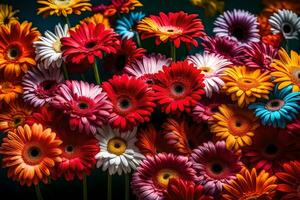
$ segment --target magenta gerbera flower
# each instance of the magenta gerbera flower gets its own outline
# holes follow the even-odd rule
[[[224,184],[227,183],[234,178],[236,173],[237,173],[241,170],[242,164],[240,160],[240,152],[233,152],[232,150],[228,150],[224,141],[219,141],[215,143],[209,142],[205,143],[192,151],[190,159],[193,164],[192,166],[195,170],[197,175],[196,182],[203,185],[207,193],[217,195],[222,189]]]
[[[111,101],[110,103],[107,99],[107,96],[105,92],[103,92],[101,87],[97,85],[87,83],[87,82],[71,80],[72,81],[68,81],[60,86],[58,93],[52,101],[52,105],[56,108],[64,112],[64,114],[68,116],[70,128],[73,130],[79,129],[79,132],[91,133],[95,134],[97,128],[103,124],[107,119],[112,109]]]
[[[247,11],[234,9],[233,11],[228,11],[224,12],[224,14],[219,16],[214,23],[215,27],[214,26],[213,32],[219,37],[227,36],[240,43],[241,44],[246,44],[250,42],[259,42],[260,38],[258,26],[257,17]]]
[[[24,75],[22,83],[23,85],[23,91],[24,89],[23,97],[24,101],[29,103],[35,107],[40,107],[47,103],[51,102],[51,101],[54,97],[55,96],[58,89],[58,85],[64,81],[64,79],[60,69],[54,68],[47,69],[41,68],[35,68],[30,71],[29,71]]]
[[[171,154],[161,153],[154,156],[147,156],[145,160],[141,162],[139,166],[133,175],[132,182],[132,188],[139,200],[160,200],[164,199],[164,193],[168,189],[169,180],[173,178],[179,178],[185,181],[194,181],[195,176],[195,172],[193,168],[191,168],[191,162],[189,162],[187,157],[182,156],[178,156]]]

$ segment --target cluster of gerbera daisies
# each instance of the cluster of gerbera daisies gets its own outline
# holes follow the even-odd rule
[[[215,36],[209,36],[205,33],[203,23],[197,14],[189,14],[183,11],[166,13],[162,12],[148,16],[141,12],[132,11],[143,4],[137,0],[112,0],[110,4],[92,6],[89,0],[38,0],[38,13],[46,17],[53,15],[61,16],[65,21],[42,34],[27,21],[20,22],[17,16],[18,11],[7,5],[0,5],[0,131],[4,133],[0,149],[3,167],[8,167],[8,176],[22,185],[36,185],[37,198],[42,199],[38,185],[63,178],[69,181],[77,179],[83,180],[84,199],[87,199],[87,177],[96,166],[108,174],[107,198],[112,199],[112,175],[125,175],[125,199],[129,199],[129,189],[140,200],[260,199],[300,199],[300,105],[300,55],[295,51],[289,51],[290,43],[300,35],[300,5],[295,1],[263,1],[267,5],[259,16],[237,9],[226,11],[215,19],[213,32]],[[210,2],[193,0],[192,3],[206,9],[208,17],[222,11],[225,3],[215,0]],[[155,45],[170,46],[170,54],[164,55],[147,50],[141,43],[153,37]],[[91,16],[81,20],[78,24],[70,24],[69,14],[80,14],[84,11],[91,11]],[[180,61],[177,54],[180,47],[186,49],[187,54]],[[191,55],[190,50],[201,45],[205,50]]]

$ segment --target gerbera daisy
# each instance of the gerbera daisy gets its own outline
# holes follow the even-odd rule
[[[100,152],[97,153],[95,157],[97,160],[97,168],[102,167],[103,172],[104,171],[108,170],[109,174],[112,175],[118,173],[118,175],[130,173],[131,171],[135,171],[137,167],[144,158],[144,156],[140,153],[138,149],[135,145],[136,140],[137,142],[136,135],[137,129],[135,128],[131,131],[121,132],[117,129],[113,129],[109,126],[105,126],[99,129],[98,128],[98,133],[96,137],[99,141],[100,148]]]
[[[273,89],[274,84],[271,81],[271,76],[269,71],[262,72],[261,69],[253,69],[242,66],[241,67],[235,66],[236,67],[229,68],[224,71],[226,75],[221,78],[225,83],[223,88],[227,95],[231,96],[232,101],[237,101],[239,107],[244,107],[251,103],[255,102],[257,98],[268,99],[268,95]]]
[[[152,199],[160,200],[164,199],[164,192],[167,191],[169,180],[175,178],[179,178],[186,181],[194,181],[195,175],[195,171],[191,167],[191,163],[189,162],[187,157],[181,156],[176,156],[172,154],[161,153],[153,156],[147,156],[146,159],[141,162],[140,165],[134,173],[131,184],[132,184],[133,193],[137,196],[139,200],[154,200]]]
[[[204,187],[201,185],[197,185],[192,181],[186,181],[179,178],[171,178],[169,182],[167,190],[164,193],[165,199],[168,200],[213,200],[214,198],[205,194]]]
[[[112,127],[117,128],[124,130],[131,129],[141,123],[148,122],[153,111],[155,106],[153,93],[150,88],[148,88],[146,83],[134,77],[130,77],[125,74],[120,76],[115,76],[108,81],[103,83],[103,88],[106,92],[110,101],[111,101],[113,106],[113,110],[108,118],[108,122]]]
[[[68,25],[64,25],[64,27],[63,27],[59,24],[55,26],[54,33],[48,30],[45,32],[45,36],[41,36],[39,37],[39,41],[34,42],[35,51],[36,55],[36,60],[38,60],[41,64],[41,66],[47,69],[50,67],[55,67],[60,68],[63,62],[61,47],[62,45],[60,39],[64,37],[68,37],[69,36],[68,31]]]
[[[42,0],[38,0],[37,3],[42,5],[41,6],[38,10],[37,14],[41,14],[45,17],[51,16],[54,15],[67,17],[67,15],[74,14],[72,13],[79,15],[81,14],[81,11],[91,11],[91,5],[90,0]]]
[[[281,34],[269,34],[271,35],[262,36],[262,37],[261,41],[266,44],[268,45],[272,45],[275,48],[279,48],[281,44],[282,36]]]
[[[238,41],[239,43],[243,44],[251,42],[259,42],[260,38],[257,19],[254,15],[247,11],[234,9],[233,11],[227,11],[222,14],[224,15],[219,16],[214,23],[215,27],[214,27],[213,31],[218,37],[228,36],[234,40]]]
[[[27,102],[35,107],[40,107],[47,103],[51,102],[57,92],[59,84],[63,82],[64,80],[61,70],[56,68],[44,69],[40,67],[41,68],[34,68],[33,70],[29,71],[25,74],[23,78],[23,83],[22,81],[24,91],[23,96],[24,101]]]
[[[273,59],[277,57],[277,54],[278,50],[276,49],[271,45],[259,42],[260,43],[252,43],[245,47],[244,49],[245,57],[244,61],[244,65],[248,67],[258,68],[262,68],[264,70],[272,70],[271,66],[269,65],[272,63]]]
[[[195,39],[205,36],[204,29],[203,25],[197,14],[188,14],[182,11],[173,13],[173,12],[166,14],[160,11],[159,16],[151,15],[145,18],[139,23],[137,27],[138,31],[142,33],[141,37],[143,39],[152,37],[156,37],[156,44],[158,45],[162,42],[167,42],[168,40],[175,45],[176,48],[179,48],[181,42],[185,43],[188,46],[192,45],[194,46],[198,46],[198,41]]]
[[[36,64],[34,51],[33,42],[38,39],[39,33],[36,29],[31,27],[33,25],[25,21],[21,25],[19,22],[15,22],[8,26],[0,26],[0,69],[4,69],[4,75],[7,77],[11,77],[20,76],[21,72],[27,72],[28,68],[33,66]]]
[[[220,77],[222,74],[225,68],[226,67],[232,64],[231,62],[216,54],[204,53],[203,55],[199,54],[196,54],[192,56],[188,56],[187,58],[188,62],[193,64],[198,68],[196,69],[200,69],[202,74],[204,74],[204,81],[203,81],[205,85],[204,89],[207,97],[211,98],[214,92],[219,93],[224,83]]]
[[[300,179],[300,162],[298,161],[292,161],[288,163],[285,163],[283,166],[284,170],[281,172],[276,173],[276,175],[278,178],[279,179],[279,183],[277,189],[278,190],[284,193],[282,200],[288,200],[299,199],[300,197],[299,185]]]
[[[142,20],[145,16],[145,14],[141,12],[132,12],[127,16],[129,17],[124,16],[120,18],[120,19],[116,21],[116,31],[120,36],[121,34],[122,39],[126,38],[129,39],[134,37],[138,34],[136,28],[138,22]]]
[[[92,23],[88,24],[84,23],[79,26],[75,31],[70,30],[70,37],[65,37],[61,39],[62,46],[61,48],[63,52],[63,57],[69,62],[77,63],[81,63],[88,60],[89,65],[93,63],[96,57],[103,58],[103,53],[116,53],[116,49],[119,42],[117,35],[112,29],[106,29],[102,23],[96,25]]]
[[[286,128],[288,133],[297,137],[299,137],[300,135],[300,122],[299,115],[297,119],[296,119],[291,123],[287,124]]]
[[[190,64],[186,61],[179,61],[171,64],[170,67],[163,66],[163,70],[156,74],[155,79],[157,80],[153,88],[155,92],[155,97],[158,103],[158,104],[162,106],[162,111],[168,113],[173,113],[178,111],[182,112],[185,111],[189,113],[191,110],[201,98],[201,96],[205,93],[203,89],[204,87],[203,79],[204,75],[200,73],[201,71],[194,67],[193,64]]]
[[[90,17],[85,18],[79,22],[81,23],[79,24],[88,23],[86,24],[92,23],[96,25],[101,23],[104,24],[105,28],[109,29],[110,27],[110,23],[108,18],[104,16],[100,13],[97,13],[95,14]]]
[[[9,131],[14,131],[18,126],[22,126],[25,125],[25,120],[31,115],[32,111],[32,109],[28,106],[22,102],[16,101],[16,102],[8,104],[4,110],[1,110],[0,119],[0,131],[7,133]]]
[[[23,89],[21,84],[20,81],[15,81],[17,80],[12,81],[10,80],[6,80],[2,78],[0,78],[0,105],[3,101],[8,104],[13,101],[15,100],[23,93]]]
[[[231,150],[226,149],[225,141],[219,141],[215,143],[209,142],[203,144],[197,148],[193,150],[192,155],[191,153],[190,159],[193,164],[192,167],[195,169],[197,177],[196,180],[197,183],[203,185],[206,192],[212,195],[216,195],[222,191],[223,185],[227,183],[234,178],[235,174],[241,170],[242,164],[240,160],[241,155]]]
[[[291,122],[296,118],[298,113],[299,113],[300,109],[298,102],[300,101],[300,92],[292,92],[292,87],[291,85],[279,90],[277,85],[273,92],[269,94],[269,99],[256,102],[250,105],[249,104],[249,109],[253,109],[257,117],[261,118],[262,125],[266,125],[276,127],[285,128],[287,122]]]
[[[18,21],[18,17],[14,16],[20,11],[18,10],[13,10],[13,7],[11,5],[1,4],[0,5],[0,25],[4,25],[9,26],[11,23],[16,22]]]
[[[233,40],[228,37],[212,37],[214,38],[209,37],[205,37],[202,44],[204,47],[204,51],[211,54],[217,54],[223,57],[231,62],[236,65],[242,64],[242,63],[244,56],[243,49],[244,47],[239,45],[236,41]]]
[[[59,137],[62,141],[62,145],[59,147],[62,152],[61,157],[63,162],[58,163],[55,167],[53,171],[53,177],[58,178],[63,176],[67,181],[71,181],[78,177],[81,181],[84,175],[90,175],[92,169],[96,162],[95,156],[99,151],[99,146],[97,145],[97,141],[94,137],[83,134],[79,134],[71,131],[67,129],[65,130],[59,129],[58,134]]]
[[[271,63],[271,67],[275,68],[275,71],[271,73],[271,76],[275,78],[274,79],[273,82],[278,83],[278,89],[280,90],[285,87],[289,85],[292,85],[292,92],[296,92],[300,91],[299,86],[300,88],[300,55],[294,51],[291,51],[291,57],[289,57],[288,53],[282,48],[278,51],[279,59],[274,59],[272,65]]]
[[[204,9],[205,16],[208,17],[212,17],[217,13],[223,13],[224,9],[224,4],[226,4],[222,1],[216,0],[190,0],[190,2],[194,5]]]
[[[146,52],[146,49],[140,48],[138,48],[135,42],[131,39],[122,39],[124,40],[120,40],[120,44],[116,48],[116,52],[108,55],[104,58],[104,68],[108,71],[112,71],[114,75],[115,74],[117,73],[119,74],[124,72],[124,70],[125,66],[129,65],[135,61],[143,57]]]
[[[168,66],[172,63],[170,58],[166,58],[166,56],[159,54],[150,54],[152,55],[144,56],[138,60],[133,61],[133,62],[125,67],[124,71],[131,75],[143,80],[148,84],[151,85],[155,83],[155,74],[162,70],[163,66]]]
[[[232,105],[228,105],[222,104],[219,108],[220,111],[215,113],[213,116],[213,122],[209,130],[220,140],[225,140],[227,149],[234,149],[236,150],[244,146],[251,145],[252,141],[251,137],[254,136],[254,132],[257,127],[259,127],[259,123],[257,119],[250,110],[243,109]]]
[[[300,30],[300,17],[298,17],[296,13],[292,12],[293,11],[282,9],[284,10],[279,10],[278,12],[273,14],[269,19],[269,22],[271,26],[271,30],[273,33],[274,34],[281,33],[285,39],[298,39],[298,37]]]
[[[253,143],[250,147],[243,148],[243,157],[250,166],[254,167],[258,170],[264,170],[272,174],[281,170],[282,170],[282,164],[295,159],[299,158],[300,154],[299,152],[300,148],[299,144],[297,144],[297,140],[293,137],[282,130],[273,128],[259,127],[255,132],[253,139]]]
[[[277,186],[276,182],[277,180],[275,176],[270,176],[267,172],[263,171],[262,171],[257,175],[256,169],[254,167],[250,172],[247,168],[243,168],[241,172],[236,175],[236,179],[231,181],[229,184],[224,185],[225,192],[222,197],[226,200],[236,200],[259,199],[272,200],[275,195]]]
[[[56,108],[64,112],[64,114],[68,116],[69,120],[69,124],[72,130],[78,129],[80,132],[85,131],[85,133],[96,133],[96,129],[104,123],[111,112],[112,107],[110,102],[107,100],[107,96],[105,92],[103,92],[99,85],[90,84],[86,82],[73,80],[71,81],[67,81],[59,87],[58,92],[51,103]]]
[[[278,11],[283,9],[290,10],[298,14],[300,14],[300,5],[299,5],[297,0],[263,0],[262,3],[264,4],[265,8],[263,9],[263,13],[268,16],[269,16]]]
[[[25,127],[19,126],[15,132],[9,132],[7,137],[4,138],[0,150],[0,152],[3,156],[2,163],[4,167],[8,167],[8,177],[20,182],[21,185],[25,185],[30,186],[33,184],[38,185],[41,181],[46,184],[49,178],[51,169],[54,167],[56,162],[61,162],[60,156],[62,152],[58,147],[63,142],[56,137],[56,133],[52,132],[51,129],[43,129],[42,125],[35,124],[32,126],[25,125]]]

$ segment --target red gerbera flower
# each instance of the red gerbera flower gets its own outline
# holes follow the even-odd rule
[[[92,23],[87,24],[83,22],[79,27],[74,30],[76,31],[70,30],[70,37],[65,37],[61,39],[62,45],[63,56],[68,62],[79,63],[86,61],[91,64],[93,63],[96,57],[102,58],[104,53],[115,53],[117,46],[119,42],[117,35],[112,29],[106,29],[104,25],[100,23],[96,25]]]
[[[288,133],[294,135],[298,137],[300,136],[300,120],[299,118],[295,120],[291,123],[289,124],[288,124],[286,128],[287,128]]]
[[[168,40],[174,44],[176,48],[179,48],[181,42],[185,43],[188,46],[193,45],[198,47],[198,43],[196,39],[205,36],[204,29],[203,25],[197,14],[188,14],[182,11],[174,13],[171,12],[167,14],[160,12],[158,16],[151,15],[150,17],[146,17],[139,23],[137,27],[138,31],[142,33],[141,37],[143,39],[152,37],[156,37],[156,44],[158,45],[162,42],[167,42]]]
[[[203,79],[204,75],[200,73],[200,71],[191,64],[186,61],[181,61],[173,63],[168,67],[164,66],[162,71],[159,72],[156,76],[157,81],[155,85],[153,85],[153,89],[155,92],[155,97],[157,101],[162,107],[162,111],[168,113],[173,113],[178,111],[182,112],[185,111],[189,113],[191,110],[197,103],[205,93],[203,89],[204,87]]]
[[[106,92],[109,98],[113,105],[113,110],[110,114],[109,118],[109,122],[111,126],[125,130],[131,129],[141,123],[146,122],[150,120],[150,116],[153,111],[155,106],[153,94],[151,90],[143,80],[137,79],[124,74],[120,76],[115,76],[107,82],[103,82],[103,88]]]

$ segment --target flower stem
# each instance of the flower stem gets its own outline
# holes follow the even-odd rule
[[[169,43],[172,45],[170,45],[171,49],[171,58],[174,60],[172,61],[176,61],[176,48],[174,44],[173,43]]]
[[[101,82],[100,78],[97,64],[97,61],[96,58],[93,64],[93,67],[95,80],[97,84],[101,84]]]
[[[72,28],[71,27],[70,21],[67,15],[64,19],[65,19],[65,22],[68,26],[68,28]]]
[[[112,200],[112,174],[111,176],[108,172],[107,190],[107,200]]]
[[[285,41],[285,48],[286,52],[289,52],[289,42],[287,38]]]
[[[83,176],[83,200],[87,200],[88,199],[87,188],[87,177],[85,173]]]
[[[130,182],[129,178],[129,174],[127,172],[125,175],[125,200],[129,200],[129,182]]]
[[[69,78],[68,72],[66,66],[66,65],[63,61],[62,67],[65,80],[68,80]]]
[[[140,37],[138,33],[139,32],[135,32],[136,40],[138,47],[142,47]]]
[[[84,73],[81,73],[80,76],[83,81],[87,81],[86,80]]]
[[[38,200],[43,200],[43,199],[40,188],[39,184],[38,184],[36,185],[35,186],[35,191],[37,199]]]

